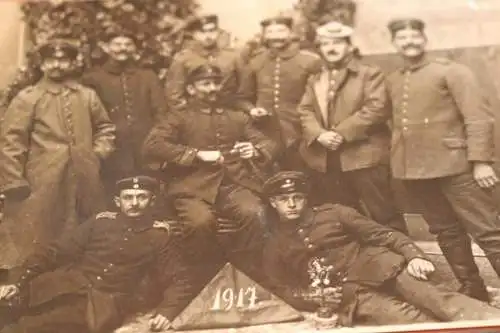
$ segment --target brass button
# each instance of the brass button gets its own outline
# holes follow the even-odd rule
[[[298,230],[299,233],[303,233],[304,232],[304,228],[303,230],[302,228]]]
[[[313,245],[312,244],[308,244],[307,247],[308,249],[312,249],[313,247]]]
[[[304,242],[309,243],[310,243],[310,239],[311,238],[307,237],[305,239],[304,237]]]
[[[102,279],[102,277],[101,276],[97,276],[97,280],[101,281]]]

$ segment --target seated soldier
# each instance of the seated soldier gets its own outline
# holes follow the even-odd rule
[[[428,277],[435,269],[434,265],[416,245],[405,235],[371,220],[352,209],[341,205],[328,204],[314,208],[308,206],[309,185],[303,173],[296,172],[281,172],[269,179],[263,187],[271,208],[271,233],[265,248],[265,268],[272,282],[272,291],[296,307],[306,310],[315,310],[316,305],[300,298],[311,288],[309,265],[322,265],[330,269],[329,278],[332,289],[339,287],[342,291],[338,308],[340,324],[344,326],[355,324],[405,324],[423,322],[500,319],[500,310],[482,302],[459,293],[441,290],[428,281]]]
[[[184,252],[189,254],[190,264],[199,268],[200,287],[204,286],[222,266],[225,262],[225,256],[240,269],[256,280],[260,280],[261,264],[258,260],[262,247],[263,232],[261,215],[263,208],[259,195],[268,170],[277,154],[277,144],[266,137],[254,127],[248,115],[222,102],[220,95],[223,75],[219,67],[209,64],[202,64],[188,71],[185,89],[187,103],[182,111],[169,113],[152,130],[144,145],[144,153],[147,163],[155,162],[165,164],[170,178],[167,193],[171,197],[176,212],[185,228],[182,244]],[[216,232],[217,217],[224,217],[238,232],[226,234]]]
[[[72,231],[50,246],[30,255],[19,270],[13,269],[9,277],[10,284],[0,286],[0,323],[7,323],[12,319],[9,327],[18,329],[26,333],[83,332],[110,332],[120,325],[130,306],[137,301],[134,292],[142,279],[150,272],[156,291],[166,292],[150,323],[152,331],[166,329],[172,320],[188,303],[192,295],[180,257],[169,235],[167,222],[153,220],[151,213],[159,183],[153,178],[144,175],[119,180],[117,184],[115,202],[120,212],[102,212]]]

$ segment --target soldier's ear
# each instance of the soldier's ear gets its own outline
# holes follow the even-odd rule
[[[270,198],[269,201],[271,206],[272,206],[275,210],[277,206],[276,204],[276,200],[273,196],[273,198]]]
[[[196,90],[192,84],[188,84],[186,87],[186,90],[189,95],[193,96],[195,94]]]
[[[114,202],[117,207],[120,208],[121,208],[120,196],[119,198],[119,196],[115,196],[114,198]]]
[[[109,44],[105,42],[101,41],[99,43],[98,41],[98,45],[107,55],[109,52]]]
[[[152,194],[150,201],[150,206],[154,206],[156,202],[156,195]]]

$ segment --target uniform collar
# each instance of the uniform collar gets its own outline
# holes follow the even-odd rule
[[[135,64],[132,62],[130,62],[126,64],[121,64],[117,62],[112,60],[108,60],[103,66],[104,70],[112,74],[118,75],[124,73],[129,73],[133,72],[135,68]]]
[[[199,43],[195,41],[192,41],[190,47],[192,51],[200,55],[205,58],[211,56],[215,56],[219,54],[220,53],[220,49],[217,45],[213,48],[212,49],[208,49],[204,47]]]
[[[39,87],[53,94],[60,94],[63,90],[68,89],[72,90],[73,91],[77,91],[79,88],[79,84],[73,80],[71,79],[66,81],[60,82],[55,82],[45,78],[43,78],[39,83]]]
[[[188,102],[189,108],[200,112],[206,114],[210,114],[214,113],[221,114],[224,112],[224,108],[218,103],[214,105],[208,105],[207,103],[197,100],[194,99]]]
[[[132,218],[125,215],[121,213],[118,214],[122,217],[124,223],[124,227],[131,229],[135,232],[140,232],[153,228],[154,223],[154,219],[150,213],[146,213],[146,214],[136,218]]]
[[[338,70],[346,69],[351,72],[356,73],[358,73],[360,69],[360,62],[354,56],[350,55],[351,56],[346,57],[341,63],[336,66],[328,66],[324,63],[323,70],[326,71],[330,71],[335,69]]]
[[[414,63],[410,63],[406,61],[404,61],[404,65],[403,66],[401,69],[402,72],[410,71],[414,71],[419,69],[429,64],[431,62],[430,61],[429,57],[425,54],[423,56],[418,62]]]
[[[293,57],[299,53],[300,49],[299,45],[296,43],[292,43],[285,49],[280,51],[276,51],[269,49],[266,51],[268,52],[268,56],[272,59],[280,58],[284,59],[288,59]]]

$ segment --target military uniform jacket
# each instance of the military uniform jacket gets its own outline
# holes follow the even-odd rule
[[[220,107],[213,108],[201,105],[193,101],[184,109],[170,114],[154,127],[144,145],[145,158],[150,164],[166,162],[167,169],[170,174],[168,192],[172,195],[187,195],[194,196],[213,203],[217,195],[220,184],[225,179],[260,193],[263,181],[268,178],[267,171],[278,153],[277,145],[254,128],[248,115],[243,112],[228,108]],[[242,142],[252,142],[260,153],[259,157],[249,161],[241,159],[238,154],[231,154],[231,149],[237,141]],[[224,157],[224,164],[214,164],[203,162],[197,159],[196,154],[198,150],[220,150]]]
[[[332,130],[343,136],[344,142],[339,148],[342,171],[351,171],[389,162],[390,134],[387,122],[390,117],[390,106],[387,95],[385,77],[378,68],[360,63],[358,59],[352,59],[332,76],[333,81],[329,83],[329,71],[326,67],[320,72],[311,76],[308,80],[304,95],[298,109],[303,129],[303,139],[300,146],[300,154],[306,162],[312,169],[322,172],[326,172],[327,166],[327,149],[316,140],[322,133]]]
[[[152,70],[139,68],[133,65],[121,68],[115,64],[109,62],[101,67],[94,69],[82,77],[82,83],[94,89],[100,97],[111,119],[116,126],[116,145],[117,149],[107,162],[108,169],[115,175],[117,179],[135,172],[141,168],[140,153],[144,139],[148,134],[155,120],[166,113],[166,105],[163,88],[157,76]]]
[[[391,164],[394,177],[404,179],[428,179],[453,175],[465,172],[470,168],[470,161],[492,162],[494,153],[493,120],[492,113],[478,82],[469,68],[449,60],[424,58],[419,64],[404,67],[389,75],[389,86],[392,102],[393,126]]]
[[[265,268],[276,289],[276,293],[291,303],[298,304],[293,292],[307,289],[311,283],[307,269],[312,259],[316,258],[325,265],[332,265],[331,286],[343,285],[344,293],[341,308],[341,319],[344,325],[350,325],[356,304],[356,289],[361,287],[368,288],[375,288],[380,286],[386,281],[397,276],[409,261],[415,258],[425,256],[407,236],[377,223],[360,214],[353,209],[340,205],[327,204],[310,210],[299,223],[273,224],[273,230],[265,249]]]
[[[183,50],[176,54],[167,73],[166,80],[166,93],[168,106],[172,109],[178,109],[184,107],[187,102],[185,91],[187,74],[192,70],[200,65],[207,64],[212,64],[220,68],[223,74],[221,98],[229,101],[233,101],[241,83],[242,79],[243,63],[240,54],[234,50],[225,48],[217,47],[212,50],[205,49],[197,43],[192,42]]]
[[[119,325],[121,320],[120,306],[134,299],[134,292],[142,278],[149,273],[157,285],[157,290],[160,294],[167,290],[168,295],[156,310],[171,320],[188,304],[190,295],[188,284],[180,280],[188,276],[183,273],[183,263],[166,229],[155,227],[154,220],[148,217],[130,218],[120,214],[109,212],[105,212],[84,223],[72,232],[65,235],[57,242],[41,251],[34,252],[19,269],[13,271],[9,279],[24,288],[28,288],[30,307],[42,306],[57,297],[69,294],[87,294],[89,299],[88,324],[96,331],[103,327]]]
[[[258,122],[264,133],[288,146],[296,142],[301,136],[301,129],[299,116],[296,110],[304,91],[308,76],[319,70],[321,61],[319,56],[309,51],[300,50],[298,45],[292,44],[289,48],[278,54],[274,54],[269,50],[265,50],[254,57],[246,67],[240,88],[238,108],[249,111],[256,106],[261,107],[272,113],[272,117],[262,119]]]

